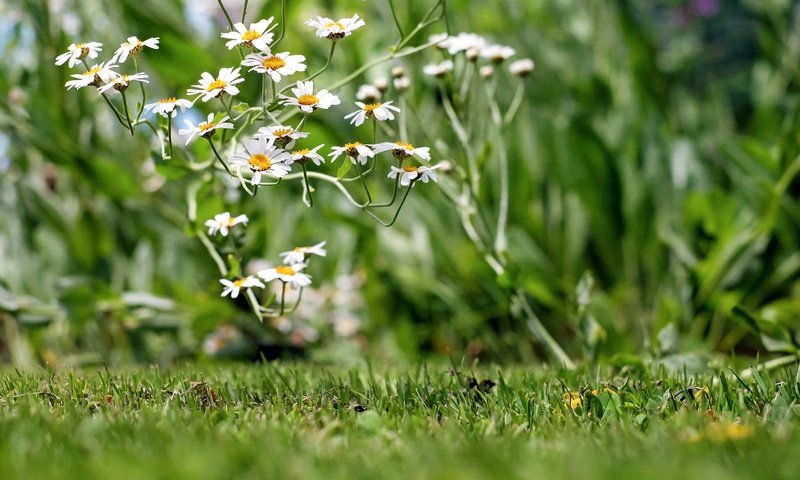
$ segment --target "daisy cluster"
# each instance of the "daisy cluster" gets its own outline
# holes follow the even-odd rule
[[[487,39],[475,33],[463,32],[454,35],[450,35],[443,33],[430,36],[429,42],[433,43],[437,49],[447,53],[451,57],[462,55],[470,62],[484,61],[485,62],[480,68],[480,73],[483,78],[489,77],[494,73],[494,69],[516,55],[516,50],[509,46],[492,43]],[[430,63],[424,66],[423,71],[425,75],[442,78],[454,69],[454,63],[452,58],[447,58],[439,62]],[[511,73],[520,77],[524,77],[534,70],[534,62],[529,57],[508,63],[508,69]]]
[[[72,79],[65,83],[66,89],[79,89],[90,86],[97,87],[99,93],[103,94],[112,90],[124,92],[133,81],[149,83],[148,74],[138,71],[138,63],[135,73],[125,74],[115,71],[130,58],[135,59],[146,48],[159,49],[159,37],[142,40],[132,35],[117,49],[110,60],[106,62],[95,63],[90,66],[87,61],[97,59],[102,49],[102,43],[96,42],[74,43],[69,46],[66,52],[57,56],[55,64],[59,66],[67,64],[70,69],[78,66],[86,68],[84,72],[71,75]]]

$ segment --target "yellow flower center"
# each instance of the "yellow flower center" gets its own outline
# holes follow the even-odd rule
[[[283,265],[281,266],[276,267],[276,272],[281,275],[287,275],[292,276],[296,274],[296,272],[292,267]]]
[[[163,104],[171,103],[175,103],[177,101],[176,97],[169,97],[171,98],[166,98],[159,100],[158,99],[158,103]]]
[[[90,50],[88,46],[87,47],[85,43],[78,43],[80,44],[76,44],[76,48],[80,50],[80,54],[79,58],[82,59],[89,55]]]
[[[346,152],[349,156],[356,156],[358,153],[356,148],[362,145],[360,142],[354,142],[352,143],[348,143],[344,145],[344,148]]]
[[[293,251],[297,253],[301,253],[303,251],[303,247],[295,247]]]
[[[413,150],[414,148],[412,144],[411,143],[401,142],[400,143],[399,141],[394,144],[396,145],[400,148],[404,148],[409,150]]]
[[[254,30],[248,30],[242,34],[242,39],[246,42],[251,42],[261,37],[262,34]]]
[[[231,227],[234,226],[235,226],[235,218],[233,217],[229,217],[227,221],[227,226]]]
[[[363,107],[363,111],[369,114],[373,112],[373,110],[378,108],[383,104],[380,102],[379,102],[371,104],[367,104]]]
[[[246,279],[238,279],[234,281],[233,280],[233,285],[240,288],[243,287],[244,282],[245,284]]]
[[[262,64],[266,69],[271,70],[276,70],[281,68],[285,66],[286,62],[279,57],[275,56],[270,56],[263,60]]]
[[[401,167],[407,172],[416,172],[418,169],[418,167],[414,166],[405,166]]]
[[[292,151],[292,155],[302,155],[304,156],[310,153],[310,149],[306,148],[302,149]]]
[[[341,30],[345,30],[345,29],[344,25],[339,22],[331,22],[327,24],[322,27],[327,30],[331,30],[335,28]]]
[[[198,129],[202,132],[204,132],[214,128],[217,124],[214,122],[203,122],[198,125]]]
[[[308,106],[317,104],[319,102],[319,98],[316,96],[312,94],[303,94],[305,95],[301,95],[298,99],[299,104]]]
[[[91,69],[83,74],[85,76],[93,76],[98,73],[99,73],[101,69],[99,66],[95,65],[96,66],[91,67]]]
[[[281,129],[277,129],[273,131],[273,135],[276,137],[280,137],[289,135],[293,132],[293,128],[283,128]]]
[[[209,84],[206,88],[207,91],[210,92],[217,89],[223,89],[227,86],[227,82],[223,81],[224,80],[217,79]]]
[[[251,169],[263,171],[270,169],[272,165],[271,161],[267,155],[260,153],[256,153],[251,156],[248,162],[251,167]]]

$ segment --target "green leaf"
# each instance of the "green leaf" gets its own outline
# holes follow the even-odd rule
[[[337,171],[337,178],[339,179],[344,178],[344,176],[348,173],[352,166],[352,162],[345,160],[342,164]]]

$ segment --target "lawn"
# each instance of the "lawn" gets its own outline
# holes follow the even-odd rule
[[[764,478],[795,478],[800,465],[800,383],[795,373],[787,369],[740,380],[731,370],[694,376],[632,370],[572,373],[551,370],[478,367],[419,366],[403,370],[362,367],[350,370],[291,364],[259,366],[184,367],[174,370],[146,369],[125,371],[31,372],[7,371],[0,376],[0,472],[4,478],[388,478],[674,478],[688,474],[697,479]]]

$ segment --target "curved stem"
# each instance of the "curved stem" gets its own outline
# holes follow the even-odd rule
[[[389,227],[393,225],[396,221],[403,206],[410,192],[413,185],[413,181],[412,184],[408,186],[395,213],[390,222],[386,223],[376,215],[369,210],[368,207],[363,207],[362,210],[385,227]]]
[[[244,23],[248,6],[248,0],[244,0],[243,8],[241,18],[241,22]]]
[[[365,180],[364,175],[361,168],[360,162],[355,158],[355,163],[363,186],[367,197],[367,201],[366,206],[370,205],[372,202],[372,198]]]
[[[512,101],[504,117],[503,122],[505,125],[509,125],[515,116],[522,102],[524,95],[524,83],[520,81]]]
[[[383,208],[391,206],[395,201],[397,193],[399,186],[399,182],[402,175],[396,175],[395,181],[392,195],[390,201],[386,203],[374,204],[369,207],[373,208]],[[398,164],[398,168],[401,168],[403,162],[400,160]]]
[[[128,127],[131,135],[132,137],[134,134],[133,126],[131,120],[128,106],[125,93],[124,91],[121,91],[121,95],[122,97],[125,115],[128,123]]]
[[[272,46],[273,48],[284,38],[286,31],[286,0],[281,0],[281,32],[277,39],[273,42]]]
[[[233,22],[229,14],[222,1],[223,0],[217,0],[217,1],[223,12],[228,22],[230,30],[233,31],[234,29]]]
[[[308,179],[308,175],[305,163],[301,164],[302,169],[305,186],[305,191],[308,196],[308,208],[313,207],[313,201],[312,190]]]
[[[235,176],[228,165],[222,158],[219,154],[211,138],[207,138],[212,150],[216,157],[222,165],[227,173],[232,176]]]
[[[144,86],[144,82],[138,82],[140,87],[141,97],[141,102],[138,108],[135,121],[138,121],[141,116],[143,112],[146,101],[146,92]],[[136,73],[141,73],[139,68],[138,63],[136,56],[132,56],[132,57],[136,71]]]
[[[200,240],[217,266],[221,276],[223,278],[228,276],[228,270],[226,266],[224,261],[217,251],[213,244],[208,237],[205,232],[198,229],[197,231],[197,235]]]
[[[284,315],[285,307],[285,302],[286,288],[287,284],[286,282],[282,282],[282,283],[281,306],[279,316],[283,316]]]
[[[172,114],[170,113],[167,117],[167,131],[169,151],[169,158],[172,158],[173,153],[172,134]]]

